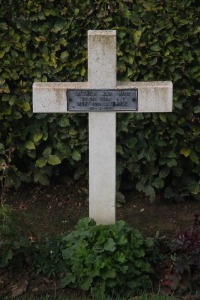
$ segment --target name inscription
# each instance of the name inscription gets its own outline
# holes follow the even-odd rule
[[[130,90],[124,89],[118,90],[106,89],[108,90],[92,89],[85,90],[81,89],[79,90],[77,89],[68,89],[67,92],[67,110],[74,112],[82,111],[89,112],[96,112],[119,111],[138,111],[138,93],[137,89],[128,89]]]

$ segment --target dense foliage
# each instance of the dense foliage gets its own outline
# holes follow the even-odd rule
[[[177,291],[180,293],[184,293],[189,292],[192,294],[200,295],[200,241],[200,215],[196,215],[192,226],[190,229],[183,232],[181,232],[177,235],[176,239],[172,240],[171,245],[172,254],[169,267],[166,271],[165,279],[164,284],[166,291],[171,292]]]
[[[146,289],[151,286],[150,273],[153,271],[148,260],[147,253],[148,248],[153,246],[153,239],[144,239],[141,233],[137,229],[132,229],[122,221],[118,221],[113,225],[96,225],[94,221],[87,218],[80,221],[73,232],[67,236],[63,238],[64,244],[62,251],[62,255],[65,262],[67,271],[62,282],[63,287],[67,285],[74,287],[79,287],[84,290],[89,290],[96,294],[110,292],[117,295],[126,293],[132,291],[139,291],[141,288]]]
[[[87,81],[87,29],[117,29],[118,80],[138,81],[171,80],[174,85],[174,104],[173,113],[165,114],[118,114],[117,164],[118,186],[123,188],[123,176],[126,175],[126,185],[129,178],[129,186],[134,187],[150,196],[150,200],[154,198],[156,190],[162,190],[166,198],[178,198],[199,193],[199,158],[200,148],[199,135],[200,131],[198,114],[200,110],[199,100],[200,96],[199,84],[200,80],[199,59],[200,55],[199,44],[199,18],[200,8],[197,0],[172,1],[136,0],[137,1],[121,0],[113,1],[109,0],[81,1],[60,0],[40,1],[0,0],[0,59],[0,149],[15,148],[12,171],[10,175],[12,185],[18,186],[22,181],[48,184],[50,177],[64,171],[73,173],[75,179],[87,173],[88,154],[87,115],[59,115],[33,114],[31,93],[33,81]]]
[[[0,268],[7,266],[12,262],[12,264],[17,256],[15,267],[16,268],[23,264],[24,257],[29,255],[32,251],[31,247],[31,243],[28,237],[29,234],[28,229],[24,229],[22,225],[24,220],[14,213],[9,205],[0,206]]]

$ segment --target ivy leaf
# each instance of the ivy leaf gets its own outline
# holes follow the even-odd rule
[[[69,125],[69,119],[65,116],[61,118],[58,123],[60,126],[60,127],[64,127],[63,128]]]
[[[16,102],[16,96],[12,96],[9,101],[9,105],[13,106],[12,105]]]
[[[37,142],[42,138],[43,134],[39,132],[40,133],[35,133],[33,137],[34,142],[36,143]]]
[[[167,166],[170,168],[176,166],[177,166],[177,161],[174,159],[169,159],[167,162]]]
[[[84,67],[82,67],[80,73],[82,77],[85,75],[86,71]]]
[[[160,189],[164,187],[164,181],[160,178],[156,178],[153,182],[152,184],[155,188]]]
[[[44,167],[47,163],[47,159],[43,157],[43,158],[38,159],[36,162],[36,166],[40,168]]]
[[[57,165],[61,163],[61,162],[60,158],[56,155],[49,155],[48,162],[50,165]]]
[[[160,51],[160,47],[158,43],[156,43],[151,46],[150,47],[151,50],[156,52],[159,51]]]
[[[159,173],[159,177],[162,178],[168,177],[166,176],[170,173],[170,169],[168,168],[163,168],[165,169],[161,169]]]
[[[70,284],[71,282],[74,283],[76,279],[76,276],[71,274],[71,272],[69,275],[61,280],[61,288],[64,288]]]
[[[134,41],[136,45],[139,43],[141,37],[142,31],[136,30],[133,34]]]
[[[77,7],[74,11],[75,16],[77,16],[79,12],[79,9]]]
[[[69,135],[71,136],[75,136],[78,132],[77,131],[72,129],[72,130],[69,131]]]
[[[2,97],[2,101],[5,102],[10,100],[11,96],[9,95],[4,94]]]
[[[69,56],[69,53],[67,51],[63,51],[65,52],[62,52],[60,57],[62,62],[66,60]]]
[[[180,150],[180,154],[185,155],[183,156],[188,157],[190,155],[191,151],[191,150],[187,148],[183,148]]]
[[[195,114],[196,113],[200,113],[200,106],[195,106],[193,110]]]
[[[32,141],[28,141],[26,144],[26,148],[29,150],[34,150],[35,149],[35,145]]]
[[[183,171],[183,169],[179,167],[175,167],[174,169],[173,167],[173,174],[175,174],[175,176],[180,177],[182,175]]]
[[[200,190],[200,185],[197,181],[196,183],[189,185],[188,184],[189,191],[193,194],[197,194],[195,195],[199,194]]]
[[[111,278],[115,278],[116,276],[116,271],[113,269],[107,269],[106,271],[105,269],[102,275],[102,278],[103,280],[108,282],[108,279]]]
[[[31,107],[30,109],[30,104],[28,102],[24,102],[22,105],[22,109],[26,112],[30,111]]]
[[[190,156],[190,158],[194,163],[199,164],[199,158],[197,154],[195,153],[197,152],[192,151],[190,154],[189,158]]]
[[[122,146],[121,145],[117,145],[116,148],[116,153],[119,153],[122,157],[124,153]]]
[[[159,114],[159,117],[162,122],[166,123],[166,118],[167,120],[166,115],[163,114]]]
[[[147,237],[145,241],[145,245],[150,248],[151,247],[154,245],[154,239],[150,237]]]
[[[104,250],[111,251],[109,252],[114,252],[116,248],[116,244],[112,238],[109,238],[104,245]]]
[[[126,202],[125,197],[121,192],[117,191],[116,194],[116,201],[119,203],[125,203]]]
[[[77,161],[81,160],[81,156],[80,151],[79,153],[76,149],[72,154],[72,156],[73,160]]]
[[[48,158],[52,151],[51,147],[47,147],[43,152],[43,156],[47,158]]]
[[[93,281],[93,277],[87,277],[84,281],[80,286],[84,291],[86,291],[90,289]]]
[[[43,185],[48,186],[49,184],[49,180],[46,174],[43,174],[39,172],[34,175],[34,180],[37,184],[37,182],[42,184]]]
[[[155,198],[155,192],[154,188],[150,185],[146,185],[148,186],[145,186],[144,191],[147,196],[149,196],[150,200],[151,203]]]
[[[130,138],[128,142],[125,144],[129,147],[127,148],[133,149],[135,146],[137,142],[137,139],[135,137],[131,137],[133,138]]]
[[[19,112],[14,112],[13,117],[14,115],[14,119],[18,120],[22,118],[22,114]]]
[[[64,25],[64,20],[62,21],[63,20],[58,20],[55,24],[54,26],[51,30],[52,32],[57,33],[63,29]]]
[[[139,287],[139,285],[138,281],[134,280],[130,281],[129,280],[126,284],[129,288],[134,290],[135,289]]]

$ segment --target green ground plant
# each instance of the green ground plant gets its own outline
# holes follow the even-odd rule
[[[14,152],[14,148],[5,149],[3,144],[0,143],[0,202],[1,206],[3,206],[5,202],[5,192],[7,187],[12,184],[11,183],[10,181],[12,177],[13,176],[9,176],[13,169],[15,169],[15,167],[11,166],[12,154]]]
[[[4,267],[8,265],[12,261],[13,263],[15,255],[17,256],[19,261],[24,258],[26,252],[30,251],[31,246],[27,236],[23,235],[23,223],[22,218],[18,215],[12,210],[11,206],[5,203],[6,199],[5,195],[6,189],[10,185],[12,180],[12,176],[8,176],[15,170],[15,166],[11,164],[12,159],[12,155],[14,151],[14,148],[5,149],[3,144],[0,144],[0,201],[1,199],[0,206],[0,267]]]
[[[153,271],[147,257],[147,252],[149,248],[153,247],[153,239],[144,239],[141,233],[137,229],[132,229],[122,221],[118,221],[115,225],[96,225],[94,221],[86,217],[80,221],[72,233],[63,238],[62,256],[66,264],[67,273],[62,281],[62,286],[78,287],[86,291],[90,291],[93,295],[101,297],[110,292],[114,295],[124,295],[130,292],[137,292],[141,289],[147,288],[151,286],[151,280],[150,275]]]
[[[50,238],[46,238],[43,240],[35,244],[33,256],[33,263],[37,274],[42,274],[50,278],[59,278],[60,274],[65,271],[66,267],[65,263],[62,258],[61,247],[62,243],[62,239],[59,235],[58,237]]]
[[[11,265],[15,268],[19,268],[20,265],[23,266],[25,259],[32,251],[32,244],[29,239],[29,235],[28,229],[24,233],[24,226],[22,218],[15,214],[9,205],[5,204],[0,207],[0,267],[5,267]]]
[[[172,252],[171,257],[168,268],[166,269],[165,280],[163,284],[166,292],[170,293],[175,291],[181,294],[188,293],[195,295],[198,297],[200,296],[200,285],[199,287],[200,279],[200,216],[198,213],[194,219],[193,225],[188,230],[178,233],[176,238],[171,241],[170,246]]]

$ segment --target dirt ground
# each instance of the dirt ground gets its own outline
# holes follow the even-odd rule
[[[35,236],[41,237],[45,235],[56,235],[62,232],[66,232],[71,231],[80,219],[88,216],[88,190],[87,185],[83,182],[77,182],[77,183],[53,185],[49,187],[35,186],[30,186],[15,192],[9,192],[7,195],[7,202],[12,206],[13,210],[21,211],[25,217],[25,222],[28,222]],[[184,202],[174,203],[158,198],[152,205],[145,196],[132,191],[126,194],[126,204],[117,204],[116,215],[116,220],[125,220],[131,227],[140,229],[145,236],[165,235],[172,238],[178,232],[188,228],[192,222],[194,214],[200,213],[200,201],[189,199]]]
[[[60,184],[55,184],[49,187],[35,186],[27,186],[18,191],[8,191],[6,195],[6,203],[10,204],[13,210],[23,215],[24,224],[23,225],[27,230],[27,234],[37,240],[43,239],[47,236],[57,235],[60,233],[71,231],[80,219],[88,216],[88,190],[86,182],[79,182],[75,183],[70,181]],[[177,233],[190,227],[192,223],[194,214],[200,213],[200,201],[195,201],[189,198],[187,202],[177,203],[170,203],[159,198],[152,204],[142,195],[132,191],[126,194],[126,203],[122,205],[117,205],[117,211],[116,216],[117,220],[125,220],[131,227],[140,229],[144,236],[157,236],[169,238],[175,237]],[[24,291],[26,296],[30,299],[30,296],[36,295],[34,299],[38,299],[39,295],[45,294],[57,295],[57,291],[58,283],[54,280],[50,280],[42,276],[36,278],[32,278],[30,269],[23,270],[19,273],[9,269],[0,269],[0,299],[5,299],[4,296],[13,294],[13,289]],[[75,293],[68,289],[67,291],[62,291],[61,294],[64,293],[65,299],[69,299],[68,296]],[[76,290],[76,296],[83,298],[82,292]]]

